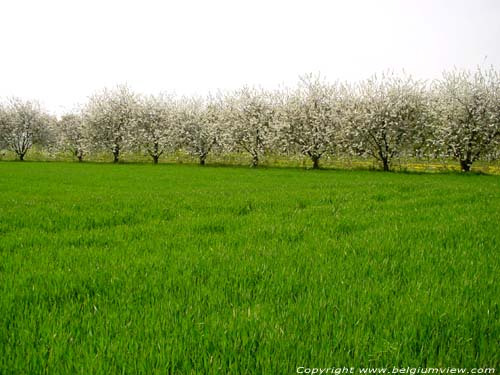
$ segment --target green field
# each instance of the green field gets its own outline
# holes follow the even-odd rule
[[[0,173],[0,374],[112,374],[119,373],[168,374],[294,374],[298,366],[315,367],[356,366],[499,367],[500,361],[500,180],[498,176],[447,174],[387,173],[364,171],[226,168],[177,165],[124,165],[60,163],[25,163],[1,162]]]

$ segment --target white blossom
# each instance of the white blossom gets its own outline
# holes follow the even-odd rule
[[[500,74],[492,68],[486,71],[479,69],[473,73],[466,71],[460,71],[456,70],[448,73],[444,73],[443,78],[434,84],[434,99],[435,123],[433,136],[431,140],[437,151],[442,153],[446,157],[451,156],[459,161],[463,171],[469,171],[474,162],[489,153],[494,153],[498,148],[500,141]]]
[[[135,126],[130,129],[130,134],[131,142],[137,149],[145,151],[153,159],[153,163],[157,164],[160,157],[166,152],[171,152],[175,150],[179,143],[179,112],[176,101],[170,96],[164,94],[162,95],[141,97],[137,102]]]
[[[3,146],[12,151],[16,154],[19,160],[23,161],[27,153],[34,144],[38,143],[42,145],[51,143],[51,132],[50,123],[52,119],[46,112],[42,110],[38,102],[34,101],[27,101],[17,98],[11,98],[1,111],[0,118],[0,142]]]
[[[273,135],[272,130],[272,121],[274,113],[273,98],[271,94],[263,90],[245,87],[226,97],[227,112],[226,121],[228,140],[236,151],[241,150],[250,154],[252,158],[251,166],[254,167],[258,166],[261,156],[271,148]]]
[[[357,154],[371,156],[381,163],[384,170],[389,171],[393,159],[410,150],[412,145],[418,137],[424,127],[427,120],[425,86],[423,82],[416,81],[409,76],[399,77],[393,74],[387,74],[380,79],[375,76],[356,85],[352,93],[347,117],[349,125],[347,131],[347,141],[349,148]]]
[[[184,98],[179,106],[180,116],[180,141],[185,151],[192,155],[197,157],[200,165],[205,165],[206,159],[215,146],[221,145],[222,141],[221,131],[224,128],[220,125],[223,118],[223,106],[221,96],[214,97],[210,95],[207,99],[197,98]]]
[[[61,116],[61,117],[57,122],[57,138],[58,148],[69,151],[81,162],[83,159],[86,152],[86,142],[83,124],[83,119],[81,113],[75,112],[73,113],[67,113]]]
[[[285,147],[288,151],[298,148],[299,152],[309,157],[313,163],[313,168],[319,168],[319,160],[325,153],[334,152],[340,141],[339,136],[343,121],[344,109],[345,87],[339,83],[331,84],[326,83],[319,76],[307,75],[302,77],[296,91],[286,92],[287,96],[283,100],[276,122],[278,136],[282,139]]]
[[[87,139],[90,147],[94,150],[105,150],[111,152],[115,163],[119,161],[120,153],[124,150],[132,147],[133,143],[131,136],[133,129],[136,125],[138,116],[139,100],[138,95],[132,92],[127,86],[121,85],[112,90],[105,89],[91,96],[83,111],[84,117],[84,125]]]

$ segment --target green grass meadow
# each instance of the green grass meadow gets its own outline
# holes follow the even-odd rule
[[[284,168],[202,167],[191,165],[0,162],[0,374],[295,374],[297,367],[386,366],[415,367],[500,367],[500,177],[487,175],[395,173]]]

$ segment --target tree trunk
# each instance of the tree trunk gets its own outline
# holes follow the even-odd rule
[[[158,164],[158,161],[161,154],[159,152],[159,146],[158,142],[155,142],[154,147],[154,153],[152,153],[153,161],[154,164]]]
[[[251,167],[253,168],[257,167],[259,162],[258,155],[256,154],[254,154],[252,160],[252,162]]]
[[[200,156],[199,159],[199,165],[204,166],[205,164],[205,162],[206,156]]]
[[[20,161],[24,161],[25,153],[22,153],[18,154],[19,158]]]
[[[114,159],[113,158],[113,163],[118,163],[119,161],[119,155],[120,151],[119,148],[116,147],[113,151],[113,155]]]
[[[382,160],[383,164],[383,171],[389,171],[390,169],[389,162],[387,158],[383,158]]]
[[[472,162],[468,159],[464,160],[460,160],[461,170],[464,172],[469,172],[471,168]]]
[[[314,156],[313,158],[312,156],[313,165],[312,169],[319,169],[319,161],[320,157],[318,156]]]
[[[82,162],[83,160],[83,151],[78,149],[75,152],[75,154],[76,158],[77,156],[78,162]]]

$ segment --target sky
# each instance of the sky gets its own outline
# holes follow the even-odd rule
[[[272,89],[295,84],[300,75],[308,73],[320,74],[328,80],[357,81],[388,70],[403,71],[421,79],[437,79],[443,71],[455,68],[474,69],[479,66],[500,68],[500,0],[343,0],[306,0],[302,1],[260,0],[138,0],[1,0],[0,5],[0,99],[16,96],[25,99],[36,99],[49,111],[58,114],[74,109],[96,91],[119,84],[127,84],[135,91],[146,94],[169,92],[181,95],[202,95],[219,90],[231,90],[246,85]]]

